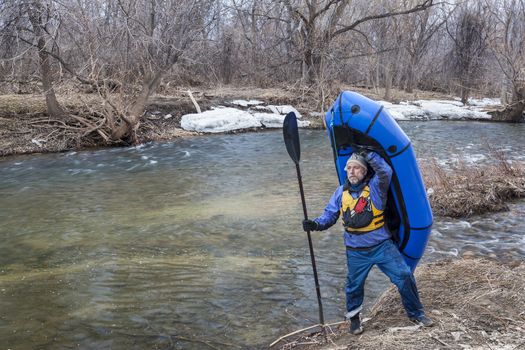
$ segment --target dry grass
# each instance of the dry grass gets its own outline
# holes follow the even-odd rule
[[[0,95],[0,117],[16,117],[24,115],[47,114],[45,99],[42,94],[24,94],[22,95],[14,94],[8,95]],[[76,111],[85,108],[102,104],[102,100],[93,94],[68,93],[58,97],[58,101],[69,110]]]
[[[423,302],[429,315],[436,322],[433,328],[419,328],[409,322],[402,308],[398,292],[393,286],[383,294],[369,313],[365,315],[364,332],[361,336],[353,336],[347,333],[346,323],[331,334],[328,344],[318,333],[290,341],[286,344],[280,344],[281,349],[361,349],[365,350],[432,349],[525,349],[525,263],[521,262],[511,266],[494,261],[482,259],[467,259],[442,261],[421,266],[417,270],[416,277]]]
[[[491,158],[495,160],[495,164],[478,166],[470,166],[461,161],[451,169],[446,169],[435,162],[426,163],[421,166],[427,188],[432,188],[433,192],[430,196],[431,205],[435,215],[454,217],[468,217],[474,215],[508,210],[507,202],[513,199],[525,197],[525,166],[520,163],[510,163],[501,152],[491,151]]]
[[[45,113],[46,111],[46,106],[44,98],[40,95],[0,95],[0,105],[1,117],[5,117],[16,116],[24,114]]]

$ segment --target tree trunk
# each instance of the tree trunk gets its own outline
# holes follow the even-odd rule
[[[231,83],[233,69],[232,65],[233,45],[233,38],[231,33],[227,33],[223,35],[222,61],[221,68],[221,74],[223,83],[227,85]]]
[[[509,100],[510,90],[507,83],[503,83],[501,89],[501,96],[500,94],[501,103],[504,105],[508,104],[510,102]]]
[[[469,96],[469,89],[463,85],[462,84],[460,93],[461,101],[464,104],[462,105],[467,105]]]
[[[148,100],[151,94],[155,92],[159,85],[164,72],[160,71],[155,72],[153,76],[149,76],[149,78],[145,78],[142,89],[129,111],[128,115],[122,117],[123,121],[118,124],[112,132],[111,138],[116,141],[127,141],[132,144],[136,144],[138,140],[137,139],[136,132],[140,125],[140,120],[146,108]]]
[[[54,90],[53,85],[53,80],[51,66],[49,62],[49,57],[42,47],[45,45],[44,39],[39,37],[38,41],[40,64],[41,77],[43,86],[47,109],[48,115],[54,118],[59,118],[64,115],[64,111],[57,100]]]
[[[46,42],[42,28],[42,17],[41,19],[43,8],[39,2],[35,2],[33,7],[29,12],[29,18],[32,25],[35,37],[37,40],[37,45],[39,58],[41,77],[46,103],[48,115],[54,118],[61,118],[64,114],[64,110],[57,101],[53,86],[53,76],[48,54],[46,48]]]
[[[525,102],[525,82],[524,82],[514,89],[512,101],[505,109],[501,111],[497,111],[493,113],[493,120],[497,121],[501,121],[515,123],[524,122]]]
[[[383,98],[387,101],[391,101],[391,97],[392,77],[390,66],[387,64],[384,68],[384,73],[385,83],[384,81],[385,86],[385,90]]]
[[[413,93],[414,89],[414,73],[412,68],[410,67],[409,66],[407,73],[407,79],[405,91],[408,93]]]
[[[317,50],[319,49],[312,47],[311,46],[306,48],[304,56],[304,60],[306,67],[306,73],[309,85],[312,85],[319,81],[321,69],[321,64],[322,58],[320,54],[313,51]]]
[[[460,75],[459,81],[460,87],[460,95],[461,101],[463,105],[467,105],[470,95],[471,85],[472,87],[471,81],[469,69],[468,70],[469,65],[466,65],[467,67],[464,73]]]
[[[305,35],[304,61],[306,68],[306,72],[308,84],[313,85],[319,81],[321,73],[322,53],[323,48],[320,44],[315,33],[315,27],[311,26],[308,26]]]
[[[416,61],[415,57],[411,56],[408,67],[407,68],[407,78],[405,91],[408,93],[413,93],[416,84],[415,80],[415,71]]]

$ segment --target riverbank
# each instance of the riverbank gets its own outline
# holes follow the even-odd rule
[[[287,338],[277,344],[272,348],[309,350],[362,349],[378,350],[411,349],[488,349],[512,350],[525,349],[525,263],[521,261],[504,265],[499,261],[465,257],[458,260],[446,260],[423,265],[416,270],[416,277],[422,300],[430,317],[434,320],[435,324],[432,328],[421,328],[410,323],[404,313],[397,291],[392,287],[383,294],[369,312],[363,315],[364,321],[364,334],[357,336],[350,335],[347,331],[348,324],[344,323],[331,328],[327,342],[317,333]]]
[[[123,146],[105,140],[95,133],[96,121],[89,122],[89,116],[103,107],[104,101],[95,94],[82,93],[72,88],[59,92],[59,101],[68,111],[68,115],[62,120],[54,120],[47,116],[44,98],[41,94],[7,95],[0,95],[0,157],[19,154],[57,152],[86,149],[96,147]],[[323,103],[312,89],[295,87],[267,88],[244,88],[223,87],[193,90],[192,95],[202,112],[218,106],[244,108],[234,100],[257,100],[266,105],[289,105],[297,109],[309,128],[323,128],[322,116],[319,106],[330,107]],[[172,140],[176,138],[197,135],[197,132],[184,130],[181,126],[181,116],[196,112],[196,107],[191,99],[187,89],[164,89],[161,93],[152,97],[137,132],[138,143]],[[463,111],[450,112],[450,108],[458,108],[453,97],[438,93],[418,91],[407,93],[400,91],[393,91],[391,101],[383,101],[398,119],[428,118],[429,109],[437,109],[435,105],[425,107],[425,103],[417,100],[447,100],[443,112],[446,118],[454,119],[456,115],[463,119]],[[324,97],[326,101],[333,101],[341,90],[354,90],[374,100],[382,101],[381,92],[376,90],[345,86],[336,87]],[[256,125],[245,128],[228,131],[233,133],[266,129],[264,125]],[[476,119],[479,112],[464,110],[471,114],[467,117]],[[402,101],[414,101],[409,105],[391,105]],[[484,120],[488,115],[480,115],[478,120]],[[86,123],[91,125],[86,129]]]
[[[58,101],[69,111],[69,116],[63,120],[53,120],[47,115],[45,101],[42,94],[0,95],[0,157],[21,154],[59,152],[100,147],[122,146],[122,144],[111,144],[95,135],[79,133],[75,128],[80,129],[86,127],[75,121],[75,116],[88,116],[103,105],[104,101],[95,94],[83,93],[73,87],[59,92]],[[197,112],[189,94],[189,88],[166,88],[151,98],[137,132],[138,143],[154,141],[167,141],[182,137],[189,137],[200,134],[196,132],[186,131],[181,128],[181,119],[183,115]],[[218,106],[234,106],[231,102],[238,99],[249,100],[259,99],[269,104],[293,105],[311,120],[311,127],[323,127],[320,118],[308,117],[307,111],[315,111],[316,103],[311,91],[298,91],[294,89],[280,88],[267,89],[253,88],[220,87],[199,89],[191,88],[192,96],[202,111]],[[256,129],[246,129],[234,132],[250,131]]]

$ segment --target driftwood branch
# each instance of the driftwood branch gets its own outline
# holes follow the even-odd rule
[[[269,347],[271,348],[272,347],[281,341],[289,337],[303,332],[308,330],[313,329],[317,327],[322,327],[322,325],[320,324],[316,324],[314,325],[309,327],[294,331],[279,338],[272,343],[271,343]]]
[[[190,91],[192,90],[188,90],[187,92],[192,102],[196,109],[197,113],[202,113],[200,107],[197,102],[193,96],[192,92]]]
[[[332,326],[343,324],[348,322],[346,321],[338,321],[340,322],[331,323],[323,325],[319,324],[317,324],[301,329],[295,331],[288,334],[282,336],[270,344],[269,347],[270,348],[272,347],[281,341],[287,338],[301,333],[314,328],[319,327],[322,329],[325,328],[329,328]]]

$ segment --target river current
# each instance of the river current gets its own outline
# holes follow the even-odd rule
[[[151,143],[137,147],[0,158],[0,349],[144,349],[263,348],[282,334],[317,323],[317,305],[306,236],[301,227],[302,211],[294,165],[286,154],[280,130],[260,133],[193,137],[166,143]],[[525,153],[525,125],[438,121],[434,122],[402,122],[420,160],[435,158],[445,166],[459,157],[474,164],[491,162],[490,149],[502,151],[509,160],[523,160]],[[488,214],[463,220],[436,217],[431,238],[422,262],[460,256],[468,250],[476,255],[506,260],[525,259],[525,201],[511,203],[509,212]],[[301,130],[302,158],[301,165],[308,209],[311,217],[319,215],[337,185],[331,150],[325,131]],[[342,320],[344,312],[345,255],[340,224],[313,235],[326,319],[330,322]],[[387,278],[374,269],[367,282],[366,307],[388,286]]]

